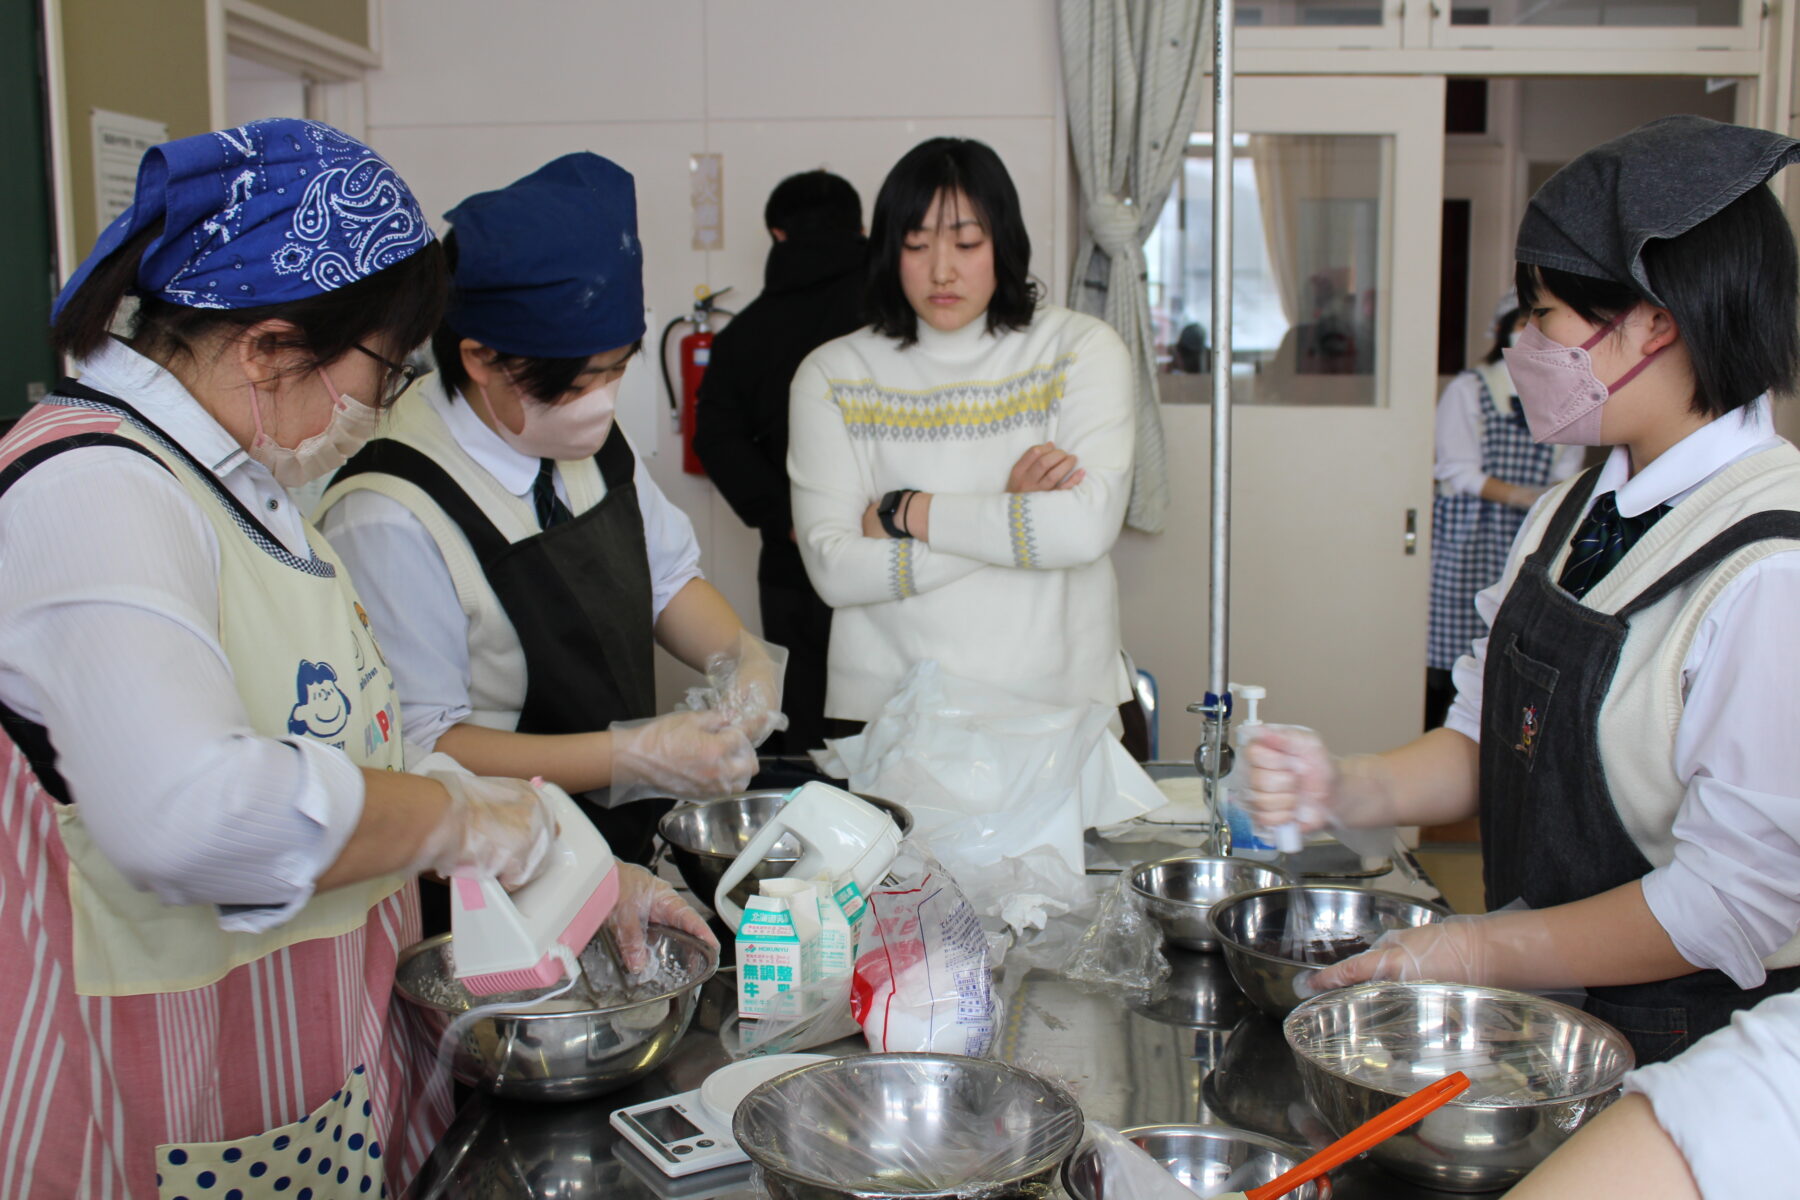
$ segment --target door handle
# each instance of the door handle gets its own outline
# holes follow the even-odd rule
[[[1404,553],[1409,556],[1416,555],[1418,540],[1417,522],[1418,512],[1417,508],[1409,508],[1406,513],[1404,540]]]

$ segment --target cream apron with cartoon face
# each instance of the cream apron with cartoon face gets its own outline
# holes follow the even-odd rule
[[[170,906],[133,887],[91,843],[77,804],[60,804],[39,788],[19,747],[8,740],[8,787],[0,802],[0,835],[24,848],[17,861],[0,864],[0,895],[28,892],[25,919],[0,923],[0,948],[33,963],[30,997],[0,991],[0,1018],[30,1023],[60,1058],[54,1070],[36,1070],[23,1115],[0,1130],[0,1194],[102,1194],[181,1196],[380,1196],[411,1175],[448,1117],[447,1084],[432,1077],[431,1054],[389,1008],[397,952],[418,937],[416,887],[396,876],[315,895],[290,921],[262,934],[224,932],[212,906]],[[290,554],[202,468],[115,398],[64,384],[59,395],[27,416],[0,447],[0,467],[70,444],[71,436],[141,449],[169,468],[212,524],[220,551],[220,638],[254,730],[262,736],[332,744],[362,766],[399,770],[403,750],[393,683],[344,570],[310,528],[311,557]]]

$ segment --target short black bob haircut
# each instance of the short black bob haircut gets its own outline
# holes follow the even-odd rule
[[[780,230],[790,238],[800,240],[821,237],[860,235],[863,227],[861,199],[854,187],[846,180],[821,168],[789,176],[776,186],[765,203],[764,226],[771,230]]]
[[[593,356],[571,357],[533,357],[496,352],[496,365],[526,394],[545,404],[557,402],[573,389],[576,380]],[[446,397],[466,392],[470,379],[461,357],[461,342],[465,337],[441,320],[431,335],[431,348],[440,382]],[[457,260],[456,236],[453,229],[442,238],[447,267],[453,273]],[[632,349],[633,355],[641,345],[641,340]]]
[[[1503,350],[1511,347],[1515,338],[1514,327],[1524,310],[1517,305],[1503,313],[1496,325],[1494,345],[1484,357],[1482,361],[1490,365],[1503,362]]]
[[[349,284],[303,299],[237,309],[192,308],[141,295],[130,325],[130,338],[138,351],[165,363],[180,357],[193,358],[201,342],[219,333],[236,334],[266,320],[280,320],[294,325],[294,335],[267,339],[264,350],[296,350],[307,358],[301,372],[332,363],[370,342],[385,343],[391,357],[403,358],[422,343],[438,323],[447,301],[449,279],[441,247],[435,240],[391,266]],[[77,359],[99,350],[124,299],[135,292],[137,268],[149,244],[162,230],[158,221],[137,234],[101,262],[63,308],[51,326],[54,350]],[[384,385],[379,395],[387,398],[390,389]]]
[[[1793,235],[1774,194],[1761,184],[1684,234],[1647,243],[1642,255],[1648,279],[1673,316],[1692,363],[1695,386],[1690,408],[1698,415],[1717,418],[1744,406],[1763,393],[1791,394],[1800,368],[1800,329],[1796,323],[1800,276]],[[1546,290],[1589,323],[1601,324],[1649,300],[1633,285],[1519,263],[1515,275],[1521,307],[1531,309]]]
[[[989,334],[1028,328],[1040,299],[1039,287],[1029,278],[1030,244],[1014,184],[999,157],[988,145],[971,139],[941,137],[925,141],[905,154],[886,176],[875,203],[870,232],[871,256],[866,305],[876,332],[898,339],[903,348],[916,343],[918,317],[904,295],[900,277],[901,245],[908,235],[919,229],[935,197],[960,191],[970,202],[976,220],[992,242],[997,287],[985,315]]]

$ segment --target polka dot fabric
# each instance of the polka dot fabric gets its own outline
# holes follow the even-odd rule
[[[271,1197],[280,1200],[355,1200],[389,1196],[384,1180],[381,1146],[371,1116],[365,1068],[358,1066],[341,1089],[301,1121],[237,1142],[158,1147],[158,1183],[161,1200],[244,1200],[248,1197]]]

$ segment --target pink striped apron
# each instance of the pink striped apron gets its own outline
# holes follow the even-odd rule
[[[433,1048],[391,996],[398,952],[420,937],[416,885],[410,881],[370,906],[362,924],[338,935],[298,941],[236,967],[205,987],[130,995],[79,994],[76,988],[74,873],[62,826],[70,812],[41,787],[24,751],[0,734],[0,960],[9,968],[0,973],[0,1197],[292,1197],[303,1200],[397,1194],[425,1160],[450,1115],[449,1081],[434,1071]],[[114,413],[40,405],[0,445],[0,473],[40,446],[66,438],[107,441],[121,421]]]

